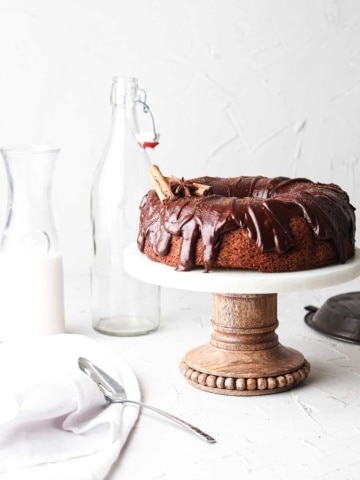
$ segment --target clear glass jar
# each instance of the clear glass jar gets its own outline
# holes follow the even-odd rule
[[[61,333],[64,331],[64,297],[62,256],[55,227],[52,209],[52,180],[55,164],[60,150],[41,146],[13,146],[0,149],[5,165],[8,183],[8,204],[6,224],[0,242],[0,290],[1,294],[0,311],[0,341]]]
[[[139,223],[139,207],[142,197],[151,187],[148,172],[150,160],[146,149],[141,147],[135,137],[139,133],[137,111],[140,106],[138,82],[136,78],[114,77],[111,93],[112,118],[109,136],[103,153],[94,175],[91,196],[91,217],[93,233],[93,251],[91,269],[91,291],[92,325],[95,330],[105,334],[121,336],[143,335],[158,329],[160,316],[159,301],[160,287],[137,280],[126,273],[123,264],[123,250],[130,244],[136,242]]]

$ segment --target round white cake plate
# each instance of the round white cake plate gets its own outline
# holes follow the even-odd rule
[[[301,383],[309,374],[310,366],[301,353],[296,350],[281,345],[275,332],[278,325],[277,314],[277,293],[324,288],[356,279],[360,274],[360,249],[356,248],[355,256],[344,264],[297,272],[283,273],[265,273],[243,270],[216,270],[205,273],[200,269],[187,272],[178,272],[172,267],[152,261],[139,251],[136,245],[131,245],[124,251],[124,265],[127,272],[139,280],[168,287],[204,292],[212,292],[212,322],[213,332],[209,343],[193,349],[186,353],[180,364],[180,370],[186,378],[194,387],[214,393],[229,395],[258,395],[282,392],[288,390]]]
[[[185,272],[179,272],[172,267],[149,260],[144,254],[139,251],[136,244],[131,244],[124,252],[124,268],[131,276],[146,282],[168,287],[202,292],[225,293],[281,293],[317,289],[323,288],[351,281],[360,275],[360,248],[356,248],[355,256],[344,264],[296,272],[268,273],[246,270],[213,270],[206,274],[202,268]]]

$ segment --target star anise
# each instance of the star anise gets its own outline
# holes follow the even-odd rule
[[[177,198],[182,197],[188,197],[193,196],[197,188],[192,182],[188,181],[187,181],[182,177],[183,178],[179,178],[172,176],[171,175],[170,182],[170,186],[171,190]]]

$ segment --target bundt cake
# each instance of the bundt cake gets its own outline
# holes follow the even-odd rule
[[[214,268],[233,269],[251,269],[263,272],[285,272],[305,270],[344,262],[355,254],[355,208],[350,204],[348,194],[335,184],[315,183],[305,178],[292,179],[284,177],[269,178],[244,176],[235,178],[206,177],[186,180],[173,178],[169,184],[172,194],[172,200],[162,201],[154,189],[144,196],[140,206],[140,225],[138,239],[138,247],[149,259],[175,267],[179,271],[186,271],[202,266],[206,272]],[[206,186],[202,191],[203,196],[197,196],[198,185]]]

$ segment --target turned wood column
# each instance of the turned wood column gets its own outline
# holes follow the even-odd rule
[[[212,316],[212,326],[214,330],[212,334],[210,342],[213,346],[227,350],[257,351],[275,347],[278,343],[278,338],[274,331],[278,327],[277,312],[277,294],[221,294],[213,293]]]

